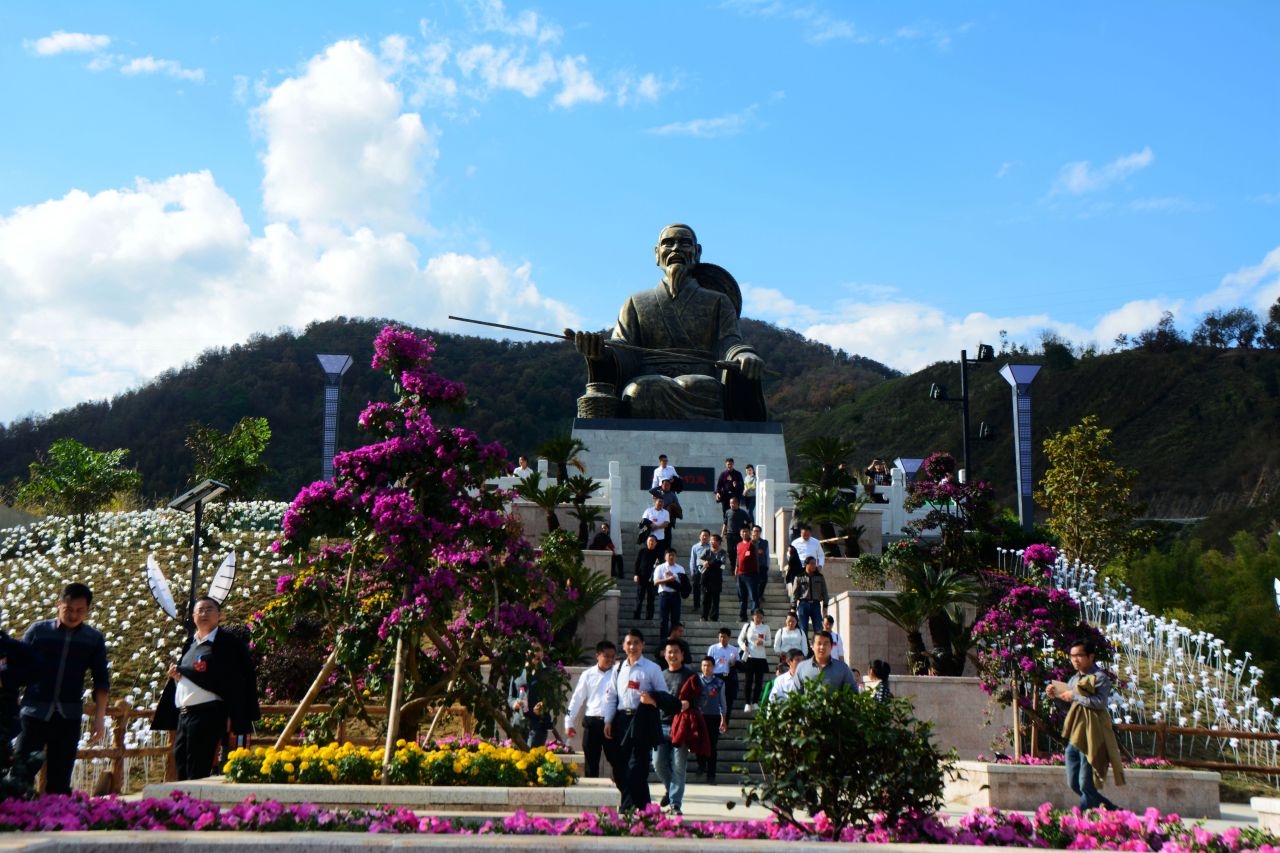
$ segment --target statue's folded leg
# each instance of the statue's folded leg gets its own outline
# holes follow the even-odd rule
[[[651,374],[637,377],[623,389],[622,396],[627,403],[629,416],[633,418],[682,420],[723,420],[723,390],[720,381],[714,377],[702,375],[685,375],[674,378],[661,375]]]

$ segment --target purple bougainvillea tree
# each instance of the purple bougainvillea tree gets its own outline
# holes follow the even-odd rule
[[[381,440],[335,456],[333,483],[318,481],[303,489],[286,512],[276,549],[290,560],[290,571],[278,579],[279,597],[253,619],[257,635],[280,634],[301,614],[317,614],[331,627],[331,653],[308,698],[324,683],[329,694],[339,693],[340,712],[360,711],[366,701],[388,699],[392,733],[411,733],[425,707],[462,705],[484,720],[491,720],[524,749],[523,733],[513,725],[500,685],[523,666],[532,643],[550,644],[556,608],[577,598],[576,591],[545,571],[506,514],[507,494],[484,486],[485,480],[502,474],[507,456],[501,445],[482,443],[471,430],[437,425],[430,413],[439,407],[458,408],[466,397],[463,385],[441,376],[432,369],[433,342],[389,325],[376,338],[373,365],[394,379],[398,399],[392,403],[371,403],[360,416],[359,425]]]

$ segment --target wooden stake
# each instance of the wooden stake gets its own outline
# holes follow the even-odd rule
[[[389,784],[388,778],[392,759],[395,749],[400,718],[404,673],[404,640],[402,636],[397,639],[395,664],[391,694],[388,710],[388,727],[385,744],[382,778],[381,783],[385,785]]]

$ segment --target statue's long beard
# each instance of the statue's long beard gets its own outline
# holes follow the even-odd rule
[[[688,267],[682,263],[674,263],[665,267],[665,273],[664,284],[667,290],[669,296],[673,299],[677,297],[688,274]]]

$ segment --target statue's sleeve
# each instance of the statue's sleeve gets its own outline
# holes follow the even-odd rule
[[[633,296],[629,297],[621,307],[617,322],[609,339],[634,346],[644,346],[644,337],[642,333],[638,307]],[[636,352],[618,348],[607,348],[606,356],[611,355],[616,368],[615,380],[620,387],[640,372],[641,360]]]
[[[718,300],[716,315],[718,323],[717,360],[730,360],[740,353],[745,352],[755,352],[754,348],[743,341],[740,331],[737,314],[729,297],[723,294],[717,294]]]

